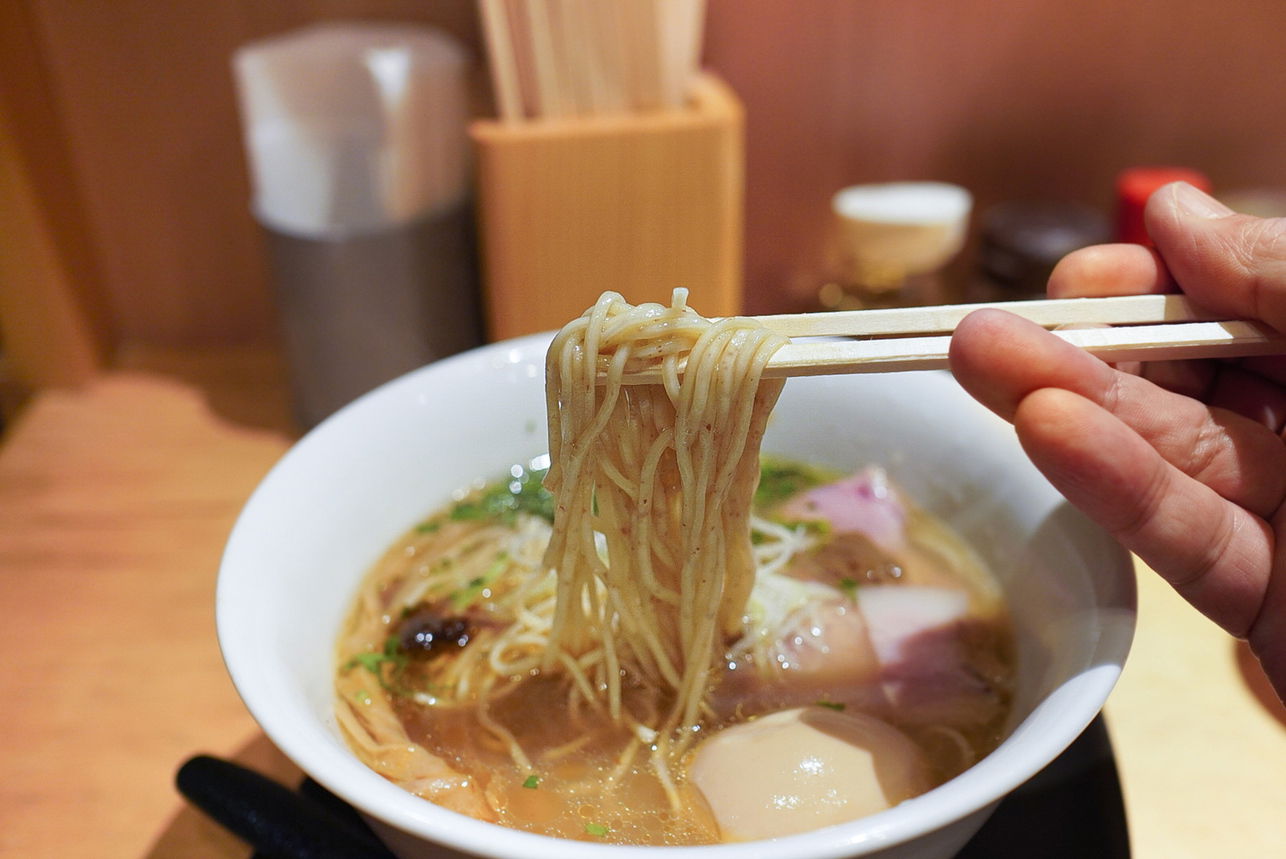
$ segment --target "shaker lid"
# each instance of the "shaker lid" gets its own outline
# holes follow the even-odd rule
[[[1206,175],[1195,169],[1169,166],[1139,166],[1128,168],[1119,174],[1116,183],[1117,207],[1117,239],[1122,242],[1152,245],[1144,224],[1143,212],[1147,201],[1156,190],[1171,182],[1184,181],[1208,193],[1211,191],[1211,182]]]

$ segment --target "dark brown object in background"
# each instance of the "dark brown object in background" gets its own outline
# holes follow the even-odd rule
[[[1012,201],[995,205],[982,214],[977,266],[982,279],[977,285],[978,294],[969,296],[970,300],[982,301],[1045,298],[1048,277],[1059,260],[1073,250],[1111,240],[1112,234],[1107,217],[1092,207],[1066,201]]]

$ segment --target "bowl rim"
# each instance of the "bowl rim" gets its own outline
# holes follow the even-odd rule
[[[216,627],[225,666],[245,706],[270,740],[302,771],[369,818],[416,838],[479,856],[536,859],[573,859],[663,851],[689,856],[731,858],[769,854],[807,859],[837,859],[854,855],[855,850],[878,850],[900,845],[943,828],[990,807],[1057,758],[1092,722],[1118,679],[1132,641],[1138,608],[1131,555],[1101,529],[1094,529],[1103,557],[1118,568],[1120,585],[1113,608],[1126,610],[1126,622],[1094,643],[1086,668],[1056,688],[1019,723],[994,751],[960,775],[926,793],[880,813],[860,819],[771,840],[682,847],[611,845],[570,840],[514,829],[468,817],[412,795],[367,768],[347,750],[314,741],[312,733],[298,731],[299,716],[313,717],[275,699],[262,666],[254,664],[235,637],[245,576],[246,534],[304,451],[325,442],[334,429],[378,402],[424,384],[425,380],[514,349],[525,353],[547,344],[553,333],[544,332],[482,346],[412,371],[368,392],[336,412],[292,445],[253,491],[234,524],[221,560],[216,589]],[[1062,729],[1056,734],[1032,735],[1031,722],[1055,718]],[[1011,741],[1021,733],[1025,750],[1020,758]],[[950,376],[944,371],[931,371],[931,375]]]

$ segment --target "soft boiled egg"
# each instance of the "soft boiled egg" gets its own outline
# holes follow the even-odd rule
[[[757,840],[803,832],[873,814],[930,789],[929,764],[910,738],[885,722],[865,714],[841,712],[823,707],[808,707],[777,712],[719,731],[696,748],[689,772],[691,780],[705,798],[726,840]]]

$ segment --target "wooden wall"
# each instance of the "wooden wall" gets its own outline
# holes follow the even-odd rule
[[[1219,187],[1286,183],[1286,60],[1282,49],[1286,4],[1276,0],[1232,0],[1219,4],[1181,0],[1031,0],[1024,2],[881,0],[710,0],[706,61],[738,91],[748,110],[747,306],[756,313],[805,304],[818,281],[829,194],[853,182],[927,178],[959,182],[973,189],[981,204],[1014,197],[1065,196],[1107,206],[1114,172],[1130,163],[1168,161],[1205,168]],[[129,0],[9,0],[0,29],[0,117],[12,135],[55,243],[68,251],[70,284],[110,348],[126,341],[163,344],[272,343],[276,332],[259,237],[252,219],[228,57],[243,42],[315,20],[348,17],[422,21],[448,29],[481,54],[471,0],[225,0],[221,2]]]
[[[79,0],[16,0],[24,8],[42,66],[46,91],[65,136],[64,163],[78,184],[83,212],[65,214],[77,219],[95,253],[99,296],[116,341],[140,340],[168,344],[260,340],[276,337],[259,238],[249,213],[249,191],[230,64],[231,52],[247,41],[324,18],[427,19],[470,43],[478,42],[471,0],[343,2],[339,0],[240,0],[219,2],[130,0],[90,3]],[[24,128],[27,119],[19,114],[14,124]],[[36,153],[42,148],[37,141],[26,141]]]
[[[1049,196],[1078,200],[1110,210],[1114,175],[1120,168],[1139,163],[1176,163],[1208,172],[1218,191],[1253,185],[1286,186],[1286,4],[1277,0],[1233,0],[1219,4],[1188,0],[1062,0],[922,2],[918,0],[811,0],[796,4],[772,0],[712,0],[707,59],[748,102],[747,271],[749,311],[765,312],[808,300],[818,280],[829,198],[836,189],[859,182],[938,178],[971,188],[980,208],[999,200]]]

